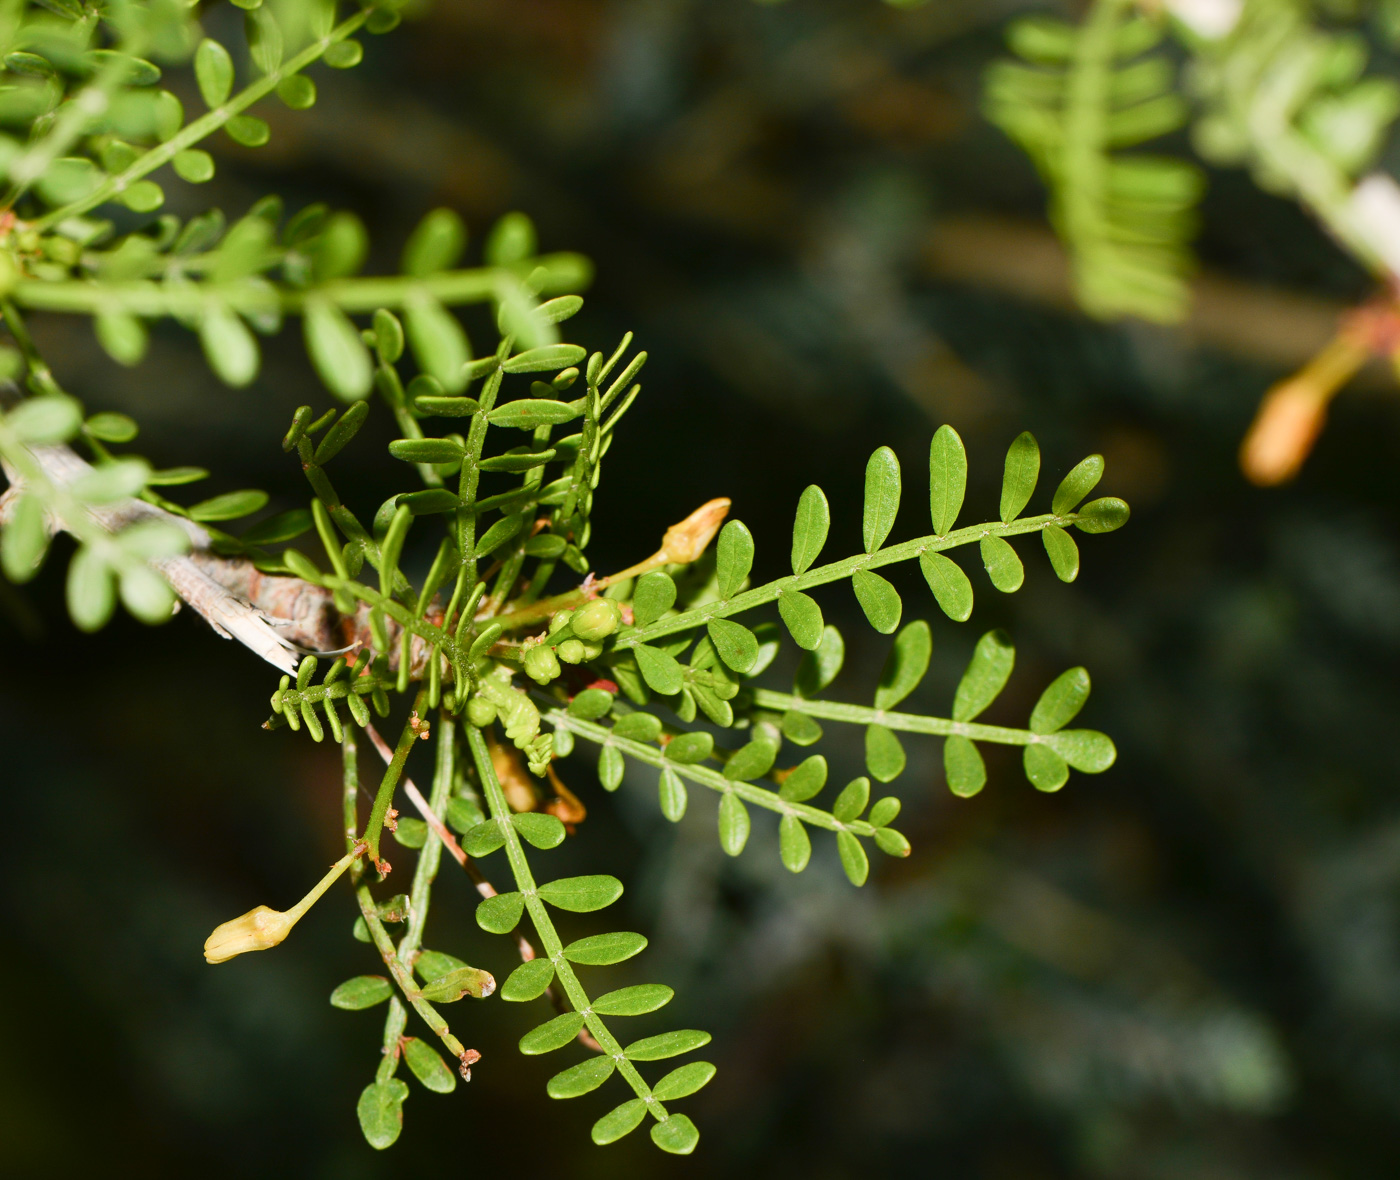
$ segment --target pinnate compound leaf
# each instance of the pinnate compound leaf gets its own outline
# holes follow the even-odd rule
[[[1081,508],[1075,526],[1085,533],[1094,534],[1112,532],[1123,526],[1128,521],[1130,514],[1129,506],[1121,499],[1114,497],[1104,497],[1090,502]]]
[[[818,647],[822,639],[824,624],[820,606],[814,599],[801,591],[785,590],[779,593],[778,606],[780,615],[797,646],[810,652]]]
[[[592,1128],[591,1137],[594,1143],[601,1146],[610,1144],[624,1137],[635,1129],[646,1116],[647,1105],[642,1099],[634,1098],[620,1105],[597,1121]]]
[[[654,570],[637,581],[633,596],[634,623],[640,627],[647,626],[661,618],[674,604],[677,592],[674,580],[666,573]]]
[[[945,424],[939,428],[932,439],[930,451],[930,505],[932,526],[936,535],[943,536],[952,530],[962,506],[965,492],[967,467],[965,450],[961,439],[951,427]]]
[[[409,1093],[408,1085],[400,1078],[390,1078],[385,1081],[372,1083],[363,1090],[357,1103],[357,1117],[366,1141],[377,1150],[383,1150],[393,1145],[402,1131],[403,1119],[402,1105]]]
[[[1015,519],[1027,505],[1037,484],[1041,461],[1039,447],[1034,437],[1028,432],[1023,432],[1012,443],[1006,456],[1000,503],[1001,520],[1007,524]]]
[[[839,823],[849,823],[857,819],[867,806],[870,794],[870,784],[868,779],[862,776],[853,780],[841,791],[832,807],[832,815]]]
[[[490,933],[505,934],[514,929],[520,921],[524,905],[524,897],[520,892],[514,891],[481,900],[477,907],[476,918],[479,926]]]
[[[425,1088],[437,1093],[449,1093],[455,1090],[457,1083],[457,1074],[447,1067],[441,1056],[424,1040],[414,1037],[405,1037],[402,1043],[403,1057],[413,1074]]]
[[[1023,755],[1024,768],[1028,779],[1038,790],[1049,792],[1057,791],[1064,786],[1069,776],[1069,767],[1066,760],[1047,745],[1033,744],[1025,747]]]
[[[852,585],[855,595],[872,627],[882,634],[892,634],[898,627],[902,612],[902,603],[896,590],[886,579],[868,570],[857,570],[852,578]]]
[[[742,800],[730,790],[722,797],[718,811],[718,828],[720,844],[725,853],[732,857],[736,857],[742,852],[750,833],[750,819],[748,811]]]
[[[874,778],[881,782],[891,782],[903,772],[906,764],[906,754],[896,734],[887,727],[878,723],[867,726],[865,737],[865,753],[867,769]]]
[[[1077,715],[1089,697],[1091,685],[1086,668],[1077,667],[1068,670],[1055,679],[1043,692],[1032,712],[1029,723],[1032,732],[1038,734],[1048,734],[1063,728]]]
[[[955,721],[972,721],[994,701],[1006,684],[1014,665],[1014,647],[1005,631],[998,629],[986,633],[978,641],[972,658],[962,677],[955,693],[952,714]]]
[[[673,769],[667,767],[662,769],[658,786],[660,807],[665,818],[674,823],[679,822],[684,816],[688,801],[688,793],[685,784]]]
[[[575,1038],[584,1024],[584,1017],[578,1012],[569,1012],[560,1015],[535,1028],[523,1036],[519,1043],[519,1051],[525,1055],[538,1055],[556,1050],[566,1045]]]
[[[658,648],[639,643],[632,650],[643,678],[652,690],[664,696],[676,695],[684,685],[684,675],[681,666],[675,658]]]
[[[869,864],[867,855],[859,840],[850,831],[842,830],[837,833],[838,852],[844,870],[849,880],[858,888],[864,884],[868,876]]]
[[[1075,769],[1087,773],[1099,773],[1109,768],[1116,759],[1116,749],[1111,739],[1102,732],[1090,730],[1062,730],[1047,737],[1047,745],[1058,753]]]
[[[716,650],[725,664],[736,672],[743,674],[750,672],[758,661],[759,643],[753,632],[743,625],[728,619],[711,619],[707,626],[707,632]]]
[[[694,1151],[699,1139],[699,1132],[690,1118],[683,1114],[671,1113],[664,1121],[653,1124],[650,1134],[655,1145],[670,1154],[689,1155]]]
[[[1003,538],[995,536],[982,537],[979,545],[982,559],[989,577],[994,587],[1005,594],[1017,591],[1024,582],[1024,567],[1013,547]]]
[[[754,543],[751,531],[739,520],[729,520],[721,530],[716,548],[716,571],[720,598],[728,600],[737,593],[751,570],[754,553]]]
[[[1095,454],[1087,457],[1074,467],[1064,478],[1054,494],[1051,511],[1055,516],[1063,516],[1073,512],[1080,502],[1091,492],[1101,479],[1105,466],[1103,456]]]
[[[865,477],[865,495],[862,526],[863,541],[866,553],[874,553],[882,546],[893,526],[898,510],[901,493],[901,480],[898,460],[891,448],[884,446],[876,450],[868,461]]]
[[[1072,537],[1063,529],[1058,526],[1051,525],[1042,530],[1042,541],[1055,574],[1063,582],[1070,583],[1076,580],[1080,569],[1080,557],[1077,545]]]
[[[501,989],[501,999],[511,1002],[524,1002],[533,1000],[541,996],[553,981],[555,970],[553,963],[547,958],[539,957],[523,963],[512,972]]]
[[[636,1016],[654,1012],[665,1006],[674,996],[674,990],[668,986],[657,984],[645,984],[622,988],[605,994],[592,1001],[593,1012],[603,1016]]]
[[[609,875],[589,875],[557,879],[538,887],[538,896],[558,908],[571,912],[592,912],[606,907],[614,902],[622,895],[623,885],[617,878]]]
[[[678,1030],[641,1039],[625,1047],[622,1053],[631,1061],[652,1061],[666,1059],[692,1051],[709,1043],[711,1039],[710,1033],[700,1030]]]
[[[597,1089],[611,1076],[617,1065],[610,1056],[597,1056],[586,1060],[555,1075],[547,1084],[547,1093],[551,1098],[562,1099],[577,1097]]]
[[[334,989],[330,997],[331,1006],[346,1010],[363,1010],[388,1000],[393,993],[393,986],[385,977],[364,975],[349,979]]]
[[[647,946],[647,940],[641,934],[629,932],[616,932],[587,937],[568,944],[563,951],[564,957],[571,962],[583,965],[610,965],[621,962],[638,954]]]
[[[794,815],[786,815],[781,820],[779,826],[779,844],[782,863],[790,872],[799,873],[805,869],[810,861],[811,849],[810,837],[800,819]]]
[[[825,757],[821,755],[811,755],[788,773],[781,783],[779,794],[782,799],[789,802],[804,802],[820,793],[826,783],[828,772],[828,766]]]
[[[826,625],[823,630],[820,644],[802,659],[795,674],[794,686],[796,695],[810,698],[825,690],[839,673],[844,661],[845,651],[844,642],[839,632],[834,626]]]
[[[932,638],[930,626],[924,620],[915,620],[903,628],[897,636],[884,666],[873,704],[877,710],[892,709],[909,695],[919,684],[927,672],[931,656]]]
[[[704,1087],[716,1075],[716,1067],[708,1062],[692,1062],[668,1073],[653,1088],[653,1094],[659,1101],[667,1102],[690,1096]]]
[[[965,798],[973,796],[980,792],[986,781],[986,768],[980,752],[971,740],[962,736],[956,735],[948,737],[944,746],[944,767],[950,791],[957,796]]]
[[[733,781],[752,781],[768,773],[776,758],[778,748],[774,743],[760,738],[752,740],[733,753],[725,764],[723,771],[724,777]]]
[[[794,575],[801,575],[810,567],[819,555],[826,542],[830,523],[830,512],[828,502],[821,488],[815,485],[809,485],[799,498],[794,529],[791,560]]]

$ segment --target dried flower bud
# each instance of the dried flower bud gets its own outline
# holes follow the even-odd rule
[[[575,635],[586,643],[596,642],[612,634],[621,622],[621,610],[614,601],[604,598],[599,598],[576,610],[571,620],[572,629]]]
[[[211,934],[204,945],[205,958],[210,964],[224,962],[242,953],[269,949],[283,941],[299,917],[273,910],[269,906],[261,905],[241,916],[219,925]]]
[[[697,560],[717,533],[727,514],[732,501],[725,496],[707,502],[681,522],[670,527],[664,535],[661,549],[669,563],[688,564]]]

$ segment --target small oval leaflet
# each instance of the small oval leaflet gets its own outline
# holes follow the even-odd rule
[[[1105,464],[1102,456],[1095,454],[1087,457],[1074,467],[1064,478],[1054,494],[1051,512],[1058,517],[1074,511],[1077,506],[1097,485],[1103,475]]]
[[[670,1002],[674,995],[673,988],[658,984],[643,984],[623,988],[605,994],[592,1001],[592,1010],[602,1016],[634,1016],[647,1014],[658,1010]]]
[[[448,1068],[439,1054],[421,1038],[405,1037],[402,1043],[403,1056],[413,1074],[425,1088],[438,1093],[449,1093],[456,1089],[457,1074]]]
[[[690,1096],[700,1090],[712,1080],[716,1073],[716,1067],[708,1062],[691,1062],[665,1075],[653,1088],[653,1095],[660,1101],[667,1102]]]
[[[611,693],[601,689],[591,688],[578,693],[569,704],[567,712],[571,715],[589,721],[596,720],[606,715],[613,706],[614,698]]]
[[[887,446],[882,446],[873,453],[868,461],[865,476],[865,493],[862,528],[864,545],[866,553],[874,553],[882,546],[893,526],[898,510],[901,493],[901,481],[899,463],[893,451]]]
[[[881,782],[891,782],[903,772],[906,764],[906,754],[896,734],[887,727],[880,724],[867,725],[865,736],[865,750],[866,764],[871,776]]]
[[[450,417],[468,417],[477,412],[479,405],[476,399],[464,396],[423,395],[413,398],[414,408],[420,413],[431,416]]]
[[[326,433],[316,447],[313,458],[316,464],[323,465],[338,454],[356,435],[369,414],[369,406],[367,402],[361,401],[350,407]]]
[[[648,1061],[661,1060],[683,1054],[708,1044],[711,1039],[710,1033],[700,1030],[677,1030],[636,1041],[624,1048],[624,1056],[633,1061]]]
[[[716,568],[719,596],[726,600],[735,595],[751,570],[754,553],[754,541],[749,529],[739,520],[729,520],[721,530],[716,547]]]
[[[822,728],[816,720],[805,714],[789,709],[783,715],[781,721],[781,731],[786,738],[800,746],[809,746],[820,740],[823,734]]]
[[[426,985],[422,989],[423,998],[435,1003],[453,1003],[468,995],[478,999],[490,996],[495,990],[495,979],[490,973],[470,967],[464,967],[441,976]]]
[[[467,379],[465,369],[471,358],[471,349],[465,333],[457,319],[434,299],[423,297],[406,304],[404,311],[406,334],[414,356],[423,371],[438,380],[447,392],[457,394],[465,388]]]
[[[922,620],[915,620],[903,628],[897,636],[884,666],[874,700],[874,707],[878,710],[892,709],[909,695],[919,684],[927,672],[932,651],[932,635],[928,624]]]
[[[823,630],[820,645],[806,655],[799,664],[794,680],[794,689],[796,694],[803,697],[813,697],[828,687],[839,673],[844,661],[845,650],[843,638],[834,626],[828,625]]]
[[[609,792],[616,791],[621,784],[625,771],[624,757],[620,749],[613,745],[605,745],[599,753],[598,774],[600,785]]]
[[[979,546],[984,566],[994,587],[1005,594],[1019,590],[1024,581],[1024,567],[1013,547],[1002,537],[988,536],[981,539]]]
[[[810,484],[803,492],[798,503],[794,528],[791,561],[794,575],[801,575],[811,566],[825,545],[830,525],[830,514],[828,502],[821,488]]]
[[[357,1117],[365,1138],[372,1147],[381,1150],[391,1146],[401,1134],[403,1120],[402,1105],[409,1093],[408,1085],[399,1078],[391,1078],[385,1081],[372,1083],[363,1090],[357,1103]]]
[[[874,839],[877,846],[888,855],[899,857],[907,857],[911,851],[911,847],[906,837],[889,827],[880,827],[874,834]]]
[[[944,767],[950,791],[960,797],[972,797],[981,791],[986,781],[986,769],[981,755],[973,742],[965,737],[957,735],[948,737],[944,746]]]
[[[560,1015],[530,1031],[522,1037],[519,1043],[520,1053],[527,1055],[538,1055],[559,1049],[574,1039],[584,1024],[584,1017],[576,1012],[569,1012]]]
[[[477,906],[476,917],[479,926],[490,933],[503,934],[513,930],[519,922],[523,911],[524,901],[523,895],[518,890],[482,900]]]
[[[392,456],[403,461],[419,463],[445,463],[460,462],[465,454],[464,447],[453,438],[424,438],[422,439],[402,439],[391,442],[388,449]]]
[[[736,672],[743,674],[749,673],[757,663],[759,652],[759,642],[754,633],[742,624],[726,619],[711,619],[707,626],[707,632],[716,650],[725,664]]]
[[[674,823],[680,821],[684,816],[688,801],[688,793],[685,784],[673,769],[667,767],[662,769],[658,786],[660,808],[665,818]]]
[[[564,947],[563,954],[568,961],[584,965],[610,965],[621,962],[638,954],[647,946],[647,940],[640,934],[629,932],[616,932],[587,937],[576,941]]]
[[[548,399],[519,399],[494,408],[487,416],[492,425],[525,429],[532,429],[544,425],[559,425],[570,421],[580,416],[583,408],[576,403],[569,403]]]
[[[641,1099],[635,1098],[622,1104],[598,1120],[592,1128],[591,1137],[594,1143],[601,1146],[610,1144],[624,1137],[636,1128],[646,1115],[647,1104]]]
[[[730,791],[722,797],[718,811],[718,829],[721,846],[725,853],[732,857],[738,856],[746,845],[750,832],[750,819],[748,811],[743,802],[737,795]]]
[[[362,1010],[376,1005],[389,999],[393,992],[392,984],[385,977],[364,975],[346,981],[335,988],[330,997],[330,1003],[335,1007],[347,1010]]]
[[[638,643],[632,650],[643,678],[648,686],[654,691],[665,696],[674,695],[680,691],[684,682],[684,674],[680,665],[673,657],[657,648]]]
[[[539,812],[525,812],[511,814],[511,823],[525,840],[535,847],[544,850],[555,848],[565,840],[566,832],[563,823],[555,816]]]
[[[303,320],[304,337],[307,351],[322,381],[332,393],[344,400],[363,399],[371,391],[373,376],[372,361],[358,330],[346,314],[333,304],[323,299],[308,299]]]
[[[1047,737],[1047,744],[1068,762],[1073,768],[1086,773],[1099,773],[1109,768],[1116,759],[1116,748],[1108,735],[1095,730],[1062,730]]]
[[[886,826],[891,823],[898,815],[901,809],[901,800],[892,796],[886,796],[877,801],[870,813],[868,819],[872,826],[878,828]]]
[[[613,733],[618,737],[646,743],[653,742],[659,737],[662,731],[661,721],[654,714],[639,711],[619,718],[613,726]]]
[[[553,980],[555,972],[553,963],[548,958],[536,958],[523,963],[512,972],[501,989],[501,999],[511,1002],[524,1002],[536,999],[543,994]]]
[[[602,909],[616,901],[622,894],[624,885],[616,878],[609,875],[590,875],[557,879],[538,887],[538,896],[558,908],[573,912],[591,912]]]
[[[1039,790],[1049,792],[1058,791],[1067,782],[1069,775],[1069,767],[1067,761],[1048,746],[1041,744],[1033,744],[1025,747],[1023,757],[1024,770],[1030,782]]]
[[[850,823],[859,817],[868,804],[870,792],[869,780],[862,776],[853,780],[841,791],[832,807],[832,815],[840,823]]]
[[[480,470],[487,471],[522,472],[543,466],[556,457],[556,451],[552,448],[540,452],[518,451],[514,450],[505,454],[482,460],[478,465]],[[558,551],[562,552],[562,537]]]
[[[647,626],[656,621],[674,604],[677,592],[675,583],[669,575],[660,571],[653,571],[639,579],[634,590],[633,601],[634,622],[637,627]]]
[[[611,1076],[617,1065],[610,1056],[595,1056],[557,1074],[547,1083],[547,1093],[551,1098],[564,1099],[580,1096],[596,1089]]]
[[[714,743],[712,735],[702,731],[680,734],[670,741],[665,748],[665,755],[669,760],[683,764],[693,764],[701,762],[710,756]]]
[[[475,858],[483,857],[499,849],[505,843],[505,837],[496,819],[482,821],[464,833],[461,845],[468,855]]]
[[[790,772],[783,780],[779,792],[781,798],[790,802],[804,802],[820,793],[826,783],[828,772],[827,761],[823,755],[811,755]]]
[[[666,1120],[652,1125],[651,1137],[656,1146],[671,1154],[688,1155],[694,1151],[699,1139],[699,1132],[690,1118],[683,1114],[670,1114]]]
[[[1014,665],[1014,648],[1007,633],[999,629],[985,633],[978,642],[972,658],[960,681],[955,694],[952,713],[954,721],[971,721],[996,699],[1008,680]]]
[[[198,503],[187,510],[191,519],[202,522],[216,522],[235,519],[257,512],[266,506],[269,498],[266,492],[250,489],[223,494]]]
[[[811,840],[799,818],[794,815],[786,815],[781,820],[779,826],[779,846],[782,863],[790,872],[799,873],[806,868],[810,860],[811,850]]]
[[[278,514],[254,525],[241,535],[240,540],[246,545],[268,545],[284,543],[304,534],[311,529],[313,522],[311,514],[307,509],[297,508]]]
[[[1028,432],[1022,432],[1012,443],[1006,455],[1000,505],[1000,515],[1004,524],[1013,521],[1027,505],[1037,484],[1040,467],[1040,450],[1035,438]]]
[[[1049,734],[1064,727],[1079,713],[1090,694],[1090,679],[1086,669],[1081,666],[1067,670],[1055,679],[1044,691],[1032,711],[1028,727],[1037,734]]]
[[[886,579],[868,570],[858,570],[852,577],[852,585],[855,595],[872,627],[882,634],[892,634],[898,627],[902,612],[902,603],[896,590]]]
[[[945,424],[938,429],[931,442],[929,463],[930,479],[930,506],[932,527],[936,535],[942,536],[951,531],[961,509],[965,492],[967,467],[965,450],[961,439],[952,427]]]
[[[519,373],[560,369],[579,364],[585,357],[586,351],[583,347],[569,344],[555,344],[534,348],[518,354],[506,361],[502,367],[506,373]]]
[[[1130,507],[1121,499],[1114,497],[1105,497],[1090,502],[1081,508],[1075,526],[1085,533],[1095,534],[1111,532],[1123,526],[1130,517]]]
[[[754,739],[733,753],[725,764],[723,771],[724,777],[733,781],[749,781],[759,778],[768,773],[776,759],[778,748],[775,744],[763,739]]]
[[[1077,579],[1080,567],[1080,557],[1077,545],[1072,537],[1063,529],[1058,526],[1051,525],[1042,530],[1042,541],[1053,570],[1061,581],[1071,583]]]
[[[846,830],[841,830],[837,834],[838,853],[844,870],[849,880],[857,887],[863,886],[868,876],[869,864],[866,853],[859,841],[852,833]]]

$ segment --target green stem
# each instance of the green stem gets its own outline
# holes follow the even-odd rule
[[[534,927],[574,1010],[583,1014],[586,1026],[606,1055],[614,1060],[618,1070],[658,1121],[665,1121],[668,1115],[632,1062],[626,1058],[620,1044],[600,1018],[591,1009],[591,1003],[568,960],[563,956],[563,946],[544,904],[538,896],[537,888],[515,828],[510,821],[510,812],[480,729],[467,725],[466,734],[491,813],[505,837],[505,847],[516,886],[522,893]]]
[[[1024,746],[1044,742],[1046,737],[1025,730],[894,712],[838,702],[819,701],[762,689],[751,689],[754,705],[764,709],[799,712],[814,717],[864,725],[880,724],[892,730],[944,736],[963,736],[973,740]]]
[[[368,846],[371,859],[376,865],[380,864],[379,843],[385,820],[396,787],[413,744],[419,737],[422,724],[420,717],[425,704],[426,690],[421,690],[416,696],[411,714],[405,725],[391,761],[382,780],[372,808],[363,838]]]

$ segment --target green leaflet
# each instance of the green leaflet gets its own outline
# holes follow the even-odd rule
[[[348,409],[340,417],[326,432],[317,446],[313,456],[315,464],[324,465],[336,456],[356,435],[369,415],[369,404],[361,400]]]
[[[606,715],[612,709],[614,698],[611,694],[601,689],[589,688],[577,694],[569,704],[568,709],[569,714],[589,721],[596,720]]]
[[[501,998],[506,1001],[515,1002],[523,1002],[533,1000],[541,996],[553,981],[555,970],[553,963],[548,958],[536,958],[523,963],[515,969],[507,979],[501,990]]]
[[[487,972],[469,967],[464,967],[438,977],[422,988],[423,998],[435,1003],[453,1003],[468,995],[478,999],[488,997],[495,989],[495,979]]]
[[[780,821],[779,828],[779,846],[782,862],[787,869],[794,873],[800,873],[808,866],[811,853],[811,840],[801,820],[795,815],[784,815]]]
[[[1024,568],[1013,547],[1003,537],[987,536],[981,539],[979,546],[985,568],[994,587],[1004,593],[1012,593],[1020,588],[1024,580]]]
[[[420,1038],[405,1037],[402,1044],[403,1057],[414,1075],[425,1088],[438,1093],[449,1093],[456,1089],[457,1074],[447,1067],[441,1056],[428,1044]]]
[[[408,1085],[399,1078],[391,1078],[385,1081],[371,1083],[362,1091],[357,1103],[356,1113],[363,1134],[370,1145],[379,1151],[390,1147],[400,1135],[403,1121],[402,1106],[409,1093]]]
[[[1014,649],[1008,636],[1002,629],[985,633],[978,642],[972,658],[960,681],[955,694],[952,715],[954,721],[971,721],[994,701],[1008,680],[1014,664]]]
[[[603,1016],[634,1016],[647,1014],[658,1010],[667,1004],[674,996],[674,990],[664,985],[654,984],[643,984],[623,988],[605,994],[592,1001],[592,1011]]]
[[[538,896],[558,908],[573,912],[591,912],[602,909],[616,901],[623,892],[622,883],[615,877],[608,875],[590,875],[557,879],[538,887]]]
[[[609,1056],[596,1056],[567,1069],[552,1077],[547,1084],[547,1093],[551,1098],[562,1099],[577,1097],[597,1089],[611,1076],[617,1065]]]
[[[777,601],[780,615],[797,646],[808,651],[816,649],[821,642],[824,626],[821,609],[815,600],[803,592],[794,590],[785,590],[780,593]]]
[[[810,567],[819,555],[827,539],[830,521],[829,505],[823,491],[815,485],[809,485],[799,499],[794,527],[791,561],[794,575],[801,575]]]
[[[972,613],[974,595],[970,581],[957,563],[940,553],[928,551],[920,555],[920,567],[939,606],[948,617],[960,622],[966,621]]]
[[[1040,467],[1040,450],[1035,438],[1028,432],[1023,432],[1012,443],[1006,456],[1000,503],[1000,513],[1003,523],[1009,523],[1016,519],[1029,502],[1037,483]]]
[[[642,935],[628,932],[618,932],[587,937],[576,941],[564,947],[563,954],[568,961],[585,965],[611,965],[625,960],[641,952],[647,946],[647,941]]]
[[[678,822],[685,815],[688,799],[687,788],[677,773],[669,767],[664,767],[661,772],[658,787],[660,808],[664,816],[673,823]]]
[[[644,680],[653,691],[666,696],[674,695],[680,691],[684,682],[684,675],[681,666],[675,659],[658,648],[639,643],[632,650]]]
[[[985,763],[974,743],[965,737],[955,735],[946,739],[944,746],[944,767],[950,791],[960,797],[970,797],[981,791],[986,781]]]
[[[598,772],[599,780],[604,789],[610,792],[617,790],[621,783],[625,773],[625,761],[621,750],[612,745],[606,745],[599,752]]]
[[[734,596],[748,577],[754,556],[754,543],[751,533],[741,521],[731,519],[721,530],[716,548],[716,569],[719,597],[726,600]]]
[[[466,386],[466,366],[471,359],[471,351],[466,335],[457,319],[435,299],[423,294],[405,305],[404,316],[407,339],[420,368],[439,382],[448,393],[460,394]]]
[[[1103,497],[1084,505],[1079,511],[1079,517],[1075,522],[1075,526],[1085,533],[1096,534],[1115,531],[1126,523],[1130,515],[1129,506],[1121,499],[1114,497]]]
[[[892,634],[898,626],[902,612],[902,603],[893,585],[879,575],[867,570],[857,570],[852,577],[852,585],[855,595],[872,627],[882,634]]]
[[[210,108],[220,107],[227,100],[231,92],[234,79],[234,66],[228,51],[219,43],[211,39],[204,39],[196,51],[194,61],[196,80],[201,96]]]
[[[511,892],[484,899],[477,905],[476,919],[479,926],[490,933],[503,934],[508,933],[518,925],[523,912],[524,898],[520,892]]]
[[[654,1124],[651,1130],[651,1137],[656,1146],[671,1154],[690,1155],[698,1144],[699,1133],[692,1120],[682,1114],[670,1114],[665,1120]]]
[[[933,531],[941,537],[952,530],[962,506],[965,492],[967,468],[966,455],[961,439],[953,428],[945,424],[938,429],[931,442],[929,463],[930,479],[930,508]]]
[[[715,1076],[716,1068],[713,1064],[706,1062],[693,1062],[680,1067],[664,1076],[653,1088],[653,1094],[659,1101],[668,1102],[692,1095],[705,1086]]]
[[[1102,456],[1095,454],[1087,457],[1074,467],[1062,480],[1053,497],[1051,512],[1058,517],[1072,513],[1078,505],[1097,485],[1104,473],[1105,463]]]
[[[868,804],[870,793],[869,780],[862,776],[853,780],[841,791],[832,807],[832,815],[839,823],[848,824],[858,818]]]
[[[650,1061],[661,1060],[683,1054],[708,1044],[711,1039],[710,1033],[700,1030],[679,1030],[642,1039],[626,1046],[622,1052],[631,1061]]]
[[[532,430],[542,425],[557,425],[571,421],[582,414],[582,408],[574,403],[566,403],[548,399],[520,399],[496,407],[486,416],[493,425]]]
[[[459,215],[451,209],[439,208],[427,213],[412,232],[404,249],[401,266],[403,273],[421,277],[449,269],[456,264],[464,249],[466,240],[466,230]]]
[[[742,675],[750,672],[757,662],[759,650],[758,640],[752,631],[741,624],[725,619],[712,619],[707,626],[707,632],[716,650],[726,665]]]
[[[1079,667],[1068,670],[1055,679],[1044,691],[1033,709],[1028,726],[1035,734],[1048,734],[1062,728],[1076,716],[1090,695],[1090,679],[1086,669]]]
[[[564,841],[566,833],[563,823],[553,815],[537,812],[512,813],[511,823],[525,840],[535,847],[544,850],[552,849]]]
[[[636,1129],[646,1115],[647,1105],[642,1099],[634,1098],[622,1104],[598,1120],[592,1128],[591,1137],[594,1143],[601,1146],[613,1143]]]
[[[1023,757],[1024,768],[1028,779],[1039,790],[1049,792],[1058,791],[1069,778],[1069,766],[1065,759],[1045,744],[1033,744],[1025,747]]]
[[[824,786],[828,775],[828,766],[825,757],[821,755],[812,755],[807,758],[783,778],[779,792],[781,798],[790,802],[804,802],[820,793]]]
[[[892,709],[909,695],[918,685],[926,674],[931,656],[932,637],[930,627],[924,620],[915,620],[903,628],[897,636],[884,665],[874,699],[874,708],[881,710]]]
[[[454,971],[466,968],[468,964],[452,955],[432,950],[423,950],[414,964],[414,971],[426,982],[431,982]],[[391,899],[390,905],[396,903],[401,899]],[[403,899],[404,908],[406,908],[406,899]]]
[[[900,812],[901,804],[900,799],[890,796],[879,799],[869,813],[868,820],[874,828],[884,827],[893,822]]]
[[[584,1017],[578,1012],[569,1012],[560,1015],[535,1028],[523,1036],[519,1043],[519,1051],[525,1055],[538,1055],[556,1050],[566,1045],[575,1038],[584,1025]]]
[[[874,553],[881,547],[892,529],[898,510],[901,492],[900,468],[894,452],[886,445],[872,453],[867,465],[865,477],[865,493],[862,528],[863,541],[866,553]]]
[[[1063,730],[1047,736],[1046,744],[1068,762],[1070,766],[1086,773],[1099,773],[1109,768],[1116,759],[1116,750],[1112,741],[1106,734],[1091,730]]]
[[[1062,527],[1051,525],[1042,530],[1042,541],[1053,570],[1061,581],[1068,583],[1075,581],[1079,573],[1080,565],[1080,558],[1077,545],[1072,537]]]
[[[334,989],[330,997],[330,1003],[335,1007],[347,1010],[359,1010],[368,1008],[388,1000],[393,993],[392,983],[383,976],[357,976],[346,981]]]
[[[809,746],[820,740],[823,734],[822,728],[816,720],[803,713],[790,710],[784,713],[781,720],[781,731],[786,738],[800,746]]]
[[[779,748],[771,742],[763,739],[754,739],[733,753],[725,764],[723,771],[724,777],[733,781],[750,781],[766,775],[773,765]]]
[[[820,644],[806,655],[799,664],[794,680],[794,692],[799,696],[812,697],[823,691],[835,678],[843,665],[845,653],[844,641],[835,627],[827,624],[823,630]]]
[[[553,344],[533,348],[520,353],[506,361],[502,367],[506,373],[536,372],[561,369],[577,364],[583,360],[587,351],[580,346],[569,344]]]
[[[363,399],[370,392],[373,374],[369,353],[360,337],[359,331],[344,312],[327,300],[312,299],[307,302],[303,323],[306,348],[322,381],[333,394],[345,400]]]
[[[900,833],[889,827],[883,827],[876,830],[874,834],[874,839],[877,846],[888,855],[899,857],[907,857],[912,850],[908,840]]]
[[[721,847],[728,856],[735,857],[741,853],[748,839],[750,832],[750,819],[749,814],[742,800],[731,791],[727,791],[722,797],[718,811],[718,830]]]
[[[653,571],[639,579],[634,590],[632,605],[635,625],[640,627],[647,626],[661,618],[674,604],[677,592],[674,580],[665,572]]]
[[[621,716],[613,726],[613,733],[619,737],[641,742],[648,743],[656,741],[662,731],[661,721],[655,715],[641,711]]]
[[[867,727],[865,735],[865,755],[867,768],[872,776],[880,782],[891,782],[902,773],[906,764],[906,755],[898,737],[884,725],[872,724]]]
[[[463,850],[473,858],[483,857],[499,849],[505,843],[505,836],[500,826],[493,818],[479,823],[464,833],[461,843]]]
[[[665,754],[669,760],[683,764],[693,764],[702,762],[708,758],[713,750],[714,742],[711,734],[701,731],[679,734],[666,745]]]
[[[848,831],[842,830],[837,833],[838,852],[844,870],[851,883],[858,887],[862,886],[868,877],[869,865],[867,856],[859,840]]]

